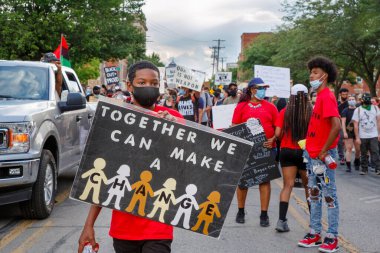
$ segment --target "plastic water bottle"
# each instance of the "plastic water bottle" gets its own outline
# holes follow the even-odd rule
[[[93,250],[92,245],[90,243],[86,243],[84,248],[82,252],[83,253],[97,253],[97,251]],[[99,246],[97,243],[95,247],[96,247],[98,250]]]
[[[333,158],[329,155],[326,155],[323,160],[329,169],[333,169],[333,170],[337,168],[337,164]]]

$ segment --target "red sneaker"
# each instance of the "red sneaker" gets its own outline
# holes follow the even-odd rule
[[[339,249],[338,243],[338,239],[337,238],[333,238],[325,237],[323,244],[319,247],[319,251],[327,253],[337,252]]]
[[[304,239],[303,239],[298,242],[298,246],[307,248],[320,246],[322,244],[321,239],[321,238],[320,234],[313,234],[309,233],[305,235]]]

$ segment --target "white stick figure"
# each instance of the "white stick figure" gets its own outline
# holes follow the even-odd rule
[[[176,200],[173,192],[176,188],[176,180],[173,178],[168,178],[163,185],[165,187],[154,192],[154,196],[158,196],[153,204],[154,206],[153,210],[146,216],[149,218],[153,218],[156,213],[161,208],[160,212],[159,221],[163,223],[165,223],[164,218],[165,212],[169,209],[170,201],[175,205],[176,205]]]
[[[85,188],[82,194],[82,195],[78,197],[82,200],[86,200],[91,190],[93,190],[92,201],[93,203],[98,204],[99,204],[99,195],[102,181],[106,183],[107,179],[103,171],[106,165],[106,161],[105,160],[101,158],[97,158],[94,162],[94,168],[93,168],[86,172],[81,175],[81,178],[85,178],[89,177]]]
[[[194,197],[197,191],[197,187],[193,184],[189,184],[186,188],[186,194],[183,195],[177,199],[176,198],[176,203],[180,203],[180,206],[177,212],[175,217],[171,223],[171,225],[176,226],[183,215],[184,215],[183,227],[186,229],[190,229],[190,225],[189,224],[192,210],[193,206],[195,210],[199,209],[198,203]]]
[[[112,184],[108,191],[109,194],[107,199],[103,204],[104,206],[108,206],[113,198],[115,196],[116,196],[116,200],[114,204],[115,209],[121,210],[120,209],[120,201],[123,196],[124,198],[125,192],[125,187],[129,191],[133,190],[132,189],[127,177],[131,176],[130,175],[130,167],[127,165],[121,165],[118,170],[116,176],[108,180],[106,183],[108,185]]]

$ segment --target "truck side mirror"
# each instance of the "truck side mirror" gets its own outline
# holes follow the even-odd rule
[[[68,93],[67,97],[67,101],[62,101],[58,102],[58,106],[62,112],[75,110],[84,109],[86,108],[86,99],[82,94],[77,92],[72,92],[74,93]]]

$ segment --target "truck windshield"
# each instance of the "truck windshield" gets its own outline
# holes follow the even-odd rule
[[[17,99],[45,100],[49,99],[48,68],[44,68],[25,66],[0,66],[0,98]]]

